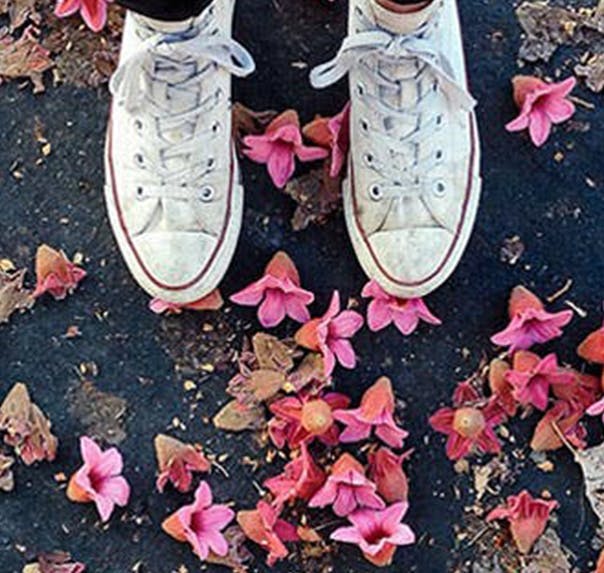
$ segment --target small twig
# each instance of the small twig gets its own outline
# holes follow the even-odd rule
[[[490,528],[488,525],[483,527],[480,531],[475,534],[473,538],[471,538],[467,545],[466,545],[464,549],[468,549],[472,547]]]
[[[570,95],[569,94],[568,99],[581,106],[585,108],[590,110],[594,110],[596,106],[592,103],[576,96]],[[604,14],[603,17],[604,19]]]
[[[551,425],[554,431],[562,442],[569,450],[576,459],[578,455],[577,451],[571,444],[561,430],[556,422],[551,422]]]
[[[553,302],[565,294],[572,288],[573,283],[573,279],[567,279],[564,285],[557,291],[551,295],[546,299],[549,304]]]
[[[215,460],[214,460],[210,463],[214,466],[228,479],[230,478],[230,475],[226,469],[220,463]]]

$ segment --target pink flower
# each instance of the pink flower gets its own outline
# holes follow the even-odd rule
[[[331,150],[331,158],[330,177],[335,178],[340,174],[346,160],[350,142],[350,103],[349,101],[340,113],[330,118],[317,117],[316,119],[304,127],[303,134],[314,143],[320,146]]]
[[[380,331],[393,323],[403,335],[409,335],[416,330],[421,320],[434,325],[442,324],[441,320],[432,314],[421,298],[411,299],[398,298],[385,292],[375,280],[371,280],[363,289],[362,294],[363,298],[373,298],[368,307],[368,327],[375,332]]]
[[[258,311],[258,318],[263,327],[268,328],[277,326],[287,316],[300,323],[304,323],[311,319],[307,306],[314,301],[314,294],[302,289],[299,274],[293,262],[285,252],[280,251],[275,254],[266,268],[262,278],[230,297],[232,302],[245,306],[255,306],[260,304]]]
[[[33,293],[33,297],[38,297],[47,292],[57,300],[65,299],[66,295],[73,292],[80,281],[86,277],[86,271],[69,260],[63,251],[58,251],[43,243],[37,250],[35,263],[36,271],[36,287]]]
[[[602,416],[602,420],[604,423],[604,397],[598,401],[592,404],[585,412],[590,416]]]
[[[337,393],[329,393],[322,395],[312,395],[306,392],[302,392],[296,396],[289,396],[275,401],[270,404],[269,409],[274,416],[268,423],[269,436],[278,448],[283,448],[286,443],[292,448],[296,448],[303,443],[309,444],[316,438],[326,445],[334,446],[338,443],[340,431],[334,421],[333,410],[349,407],[350,400],[347,396]]]
[[[508,496],[506,505],[492,510],[487,517],[487,521],[504,519],[508,520],[513,539],[521,553],[528,554],[538,538],[543,534],[551,513],[559,505],[555,500],[549,501],[533,498],[528,491],[523,490],[519,495]]]
[[[516,76],[513,80],[515,102],[521,111],[518,117],[506,125],[506,129],[511,132],[521,131],[528,128],[533,143],[537,146],[542,146],[550,136],[552,124],[559,124],[569,119],[575,112],[575,105],[566,98],[576,85],[576,79],[572,76],[559,83],[547,83],[537,77],[529,76]]]
[[[334,513],[340,517],[344,517],[361,508],[380,509],[385,508],[385,502],[376,494],[377,486],[365,476],[365,471],[362,465],[348,453],[344,453],[336,461],[325,484],[312,498],[309,503],[309,507],[325,507],[332,504]]]
[[[358,545],[366,559],[377,566],[385,566],[390,565],[397,547],[415,543],[415,536],[412,530],[406,525],[401,522],[408,508],[408,503],[400,502],[380,511],[366,509],[357,511],[347,517],[353,526],[339,528],[330,535],[332,540]]]
[[[261,500],[259,501],[255,510],[238,511],[237,521],[247,538],[251,540],[268,552],[267,561],[268,565],[272,567],[278,560],[285,559],[289,553],[284,543],[290,541],[298,541],[299,537],[294,526],[279,518],[280,509],[276,508]]]
[[[55,10],[55,15],[60,18],[70,16],[80,11],[82,18],[88,27],[95,32],[102,30],[106,23],[107,17],[107,3],[113,0],[58,0]]]
[[[341,312],[340,297],[338,290],[334,292],[330,305],[323,317],[310,320],[295,335],[296,341],[299,345],[312,351],[319,352],[323,355],[326,377],[330,376],[335,368],[336,360],[345,368],[352,369],[356,367],[356,355],[350,340],[363,326],[363,317],[355,311],[347,310]]]
[[[206,482],[202,481],[196,491],[194,503],[184,506],[167,518],[162,524],[162,528],[168,535],[181,542],[188,542],[197,556],[203,561],[207,560],[211,553],[219,557],[224,557],[228,554],[229,548],[228,543],[222,532],[235,516],[235,512],[225,505],[214,505],[211,489]]]
[[[541,344],[561,336],[563,327],[571,321],[573,315],[571,310],[548,314],[539,298],[523,286],[517,286],[512,291],[509,303],[509,316],[511,320],[506,329],[492,336],[491,341],[495,344],[502,346],[510,346],[509,351],[513,352],[520,349],[528,349],[534,344]]]
[[[302,442],[300,455],[295,459],[286,465],[283,473],[279,475],[268,479],[264,482],[264,486],[275,496],[275,503],[279,505],[295,499],[307,500],[311,498],[323,484],[326,478],[325,474],[317,465],[314,461],[310,453],[306,444]]]
[[[179,440],[163,434],[158,434],[154,441],[159,471],[156,486],[159,492],[163,492],[166,485],[169,481],[179,492],[186,493],[190,491],[194,472],[208,472],[211,468],[211,464],[201,451],[192,445],[183,443]]]
[[[295,157],[304,162],[313,161],[323,159],[329,155],[328,151],[319,147],[307,147],[303,143],[298,114],[293,110],[287,110],[280,115],[271,122],[263,135],[248,135],[242,141],[248,148],[242,151],[250,159],[256,163],[267,164],[269,174],[276,187],[283,188],[293,175],[295,170]]]
[[[153,298],[149,303],[149,309],[156,314],[181,314],[185,310],[205,311],[208,310],[218,310],[223,307],[224,302],[219,289],[216,289],[208,295],[196,301],[190,303],[180,304],[170,302],[157,298]]]
[[[403,468],[403,462],[410,457],[413,451],[410,450],[400,455],[396,454],[386,447],[381,447],[377,452],[368,454],[369,464],[369,473],[370,479],[377,485],[377,491],[386,502],[390,503],[402,501],[407,501],[409,488],[407,477]]]
[[[574,384],[575,378],[574,373],[559,369],[556,355],[552,353],[542,359],[537,355],[528,351],[519,351],[514,356],[512,369],[506,373],[506,380],[513,386],[513,395],[518,402],[523,405],[531,404],[540,410],[545,411],[548,405],[549,389],[552,385],[559,386],[569,384]]]
[[[122,475],[123,461],[120,452],[115,448],[111,448],[103,452],[100,448],[91,438],[85,436],[80,439],[80,448],[84,464],[71,478],[67,491],[67,495],[70,500],[79,503],[95,502],[96,506],[102,521],[107,523],[116,505],[124,508],[129,501],[130,493],[130,486]]]
[[[393,416],[395,408],[394,396],[390,379],[382,377],[364,393],[360,407],[352,410],[339,410],[334,413],[334,418],[347,426],[340,436],[340,441],[344,443],[357,442],[368,438],[373,428],[377,437],[392,447],[401,448],[404,440],[409,434],[397,425]]]
[[[465,457],[475,449],[482,452],[495,454],[501,452],[501,445],[494,430],[504,417],[502,409],[493,398],[484,406],[475,405],[456,408],[442,408],[430,417],[429,422],[433,429],[448,436],[446,448],[447,457],[452,460],[457,460]]]

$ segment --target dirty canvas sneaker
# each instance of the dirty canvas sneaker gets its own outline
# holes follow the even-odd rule
[[[470,237],[480,197],[479,144],[474,110],[475,103],[466,86],[466,73],[456,0],[435,0],[416,13],[398,14],[385,9],[372,0],[350,0],[349,33],[335,59],[313,70],[311,80],[315,88],[330,85],[348,73],[351,93],[351,148],[348,177],[344,185],[344,201],[347,224],[354,248],[365,272],[391,294],[406,298],[424,296],[441,285],[455,269]]]
[[[113,100],[106,144],[106,198],[111,224],[126,263],[137,281],[150,295],[175,304],[191,303],[204,297],[216,287],[227,270],[236,246],[242,219],[243,191],[231,136],[231,76],[246,76],[254,70],[254,63],[248,52],[231,38],[234,0],[217,0],[200,17],[176,24],[153,21],[131,13],[127,14],[119,67],[111,82]]]

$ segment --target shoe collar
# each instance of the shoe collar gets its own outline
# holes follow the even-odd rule
[[[378,26],[396,35],[405,35],[414,33],[431,19],[443,4],[443,0],[433,0],[426,6],[418,11],[407,13],[401,13],[390,10],[379,4],[377,0],[368,0],[369,5],[375,22]]]

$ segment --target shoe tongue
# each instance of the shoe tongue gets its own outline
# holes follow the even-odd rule
[[[377,0],[370,0],[370,4],[372,9],[376,24],[382,28],[394,34],[401,35],[411,34],[417,30],[424,24],[429,21],[436,11],[441,3],[441,0],[433,0],[425,7],[413,12],[400,13],[390,10],[379,4]]]

